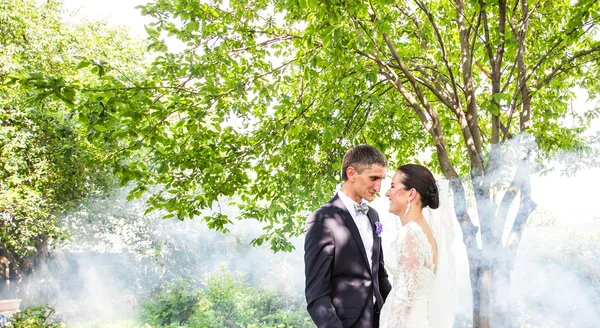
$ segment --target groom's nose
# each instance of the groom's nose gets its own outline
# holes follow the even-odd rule
[[[380,180],[375,183],[375,188],[376,192],[379,192],[381,187],[381,182]]]

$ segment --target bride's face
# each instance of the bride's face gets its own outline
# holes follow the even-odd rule
[[[390,212],[399,216],[405,212],[409,197],[410,191],[406,190],[404,185],[402,183],[402,172],[396,172],[393,177],[390,189],[384,194],[390,199]]]

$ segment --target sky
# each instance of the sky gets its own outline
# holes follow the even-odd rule
[[[105,0],[101,1],[93,0],[63,0],[64,8],[70,11],[74,10],[78,10],[80,14],[91,19],[105,19],[111,24],[124,26],[128,28],[133,36],[145,37],[145,32],[144,25],[150,22],[150,18],[141,15],[141,11],[134,8],[139,5],[143,5],[149,2],[145,0]]]
[[[599,199],[598,192],[600,185],[600,169],[581,170],[576,176],[570,178],[561,176],[560,172],[553,172],[545,177],[532,177],[532,198],[539,206],[552,211],[560,224],[584,224],[596,221],[600,224],[600,210],[596,205]],[[145,38],[144,24],[151,22],[150,18],[141,16],[139,9],[135,9],[135,7],[149,2],[145,0],[64,0],[64,7],[68,10],[78,10],[79,14],[90,19],[106,19],[110,24],[123,26],[128,29],[133,36]],[[573,109],[577,111],[583,111],[600,104],[588,102],[586,94],[577,90],[578,98],[573,101]],[[592,125],[589,132],[600,131],[600,120],[596,120]]]

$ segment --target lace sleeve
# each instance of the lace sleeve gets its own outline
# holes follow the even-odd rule
[[[414,293],[417,289],[417,284],[418,274],[420,270],[424,265],[424,256],[420,251],[417,237],[414,232],[409,229],[404,240],[398,245],[397,256],[400,274],[397,278],[398,281],[394,281],[394,287],[396,290],[393,302],[393,316],[392,320],[394,323],[393,327],[406,327],[408,316],[412,305]]]

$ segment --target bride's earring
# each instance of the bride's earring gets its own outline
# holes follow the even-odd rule
[[[409,213],[411,203],[409,199],[408,202],[405,212],[405,218],[407,217],[408,211]]]

